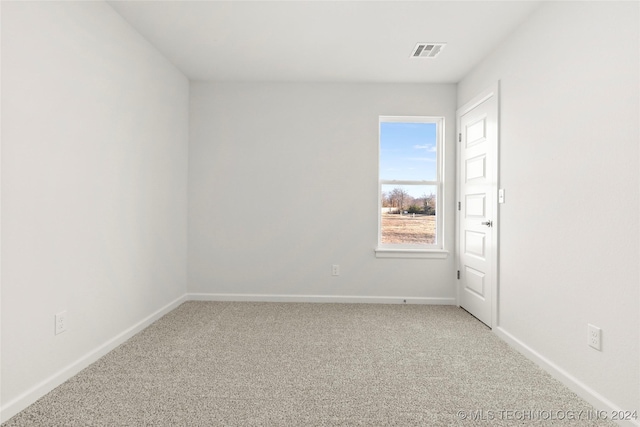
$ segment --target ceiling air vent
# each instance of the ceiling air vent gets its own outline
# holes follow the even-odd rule
[[[433,58],[437,56],[442,50],[445,47],[446,43],[418,43],[414,49],[411,58]]]

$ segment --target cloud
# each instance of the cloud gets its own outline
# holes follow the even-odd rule
[[[404,160],[416,161],[427,162],[434,162],[437,160],[433,157],[411,157],[407,158],[404,158]]]
[[[436,146],[434,145],[426,144],[424,145],[414,145],[413,148],[416,149],[425,149],[429,152],[436,152]]]

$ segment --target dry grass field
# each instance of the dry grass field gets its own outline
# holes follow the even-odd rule
[[[432,215],[428,216],[424,215],[415,215],[415,217],[410,214],[401,215],[384,213],[382,216],[382,243],[393,244],[433,244],[435,240],[436,229],[436,216]]]

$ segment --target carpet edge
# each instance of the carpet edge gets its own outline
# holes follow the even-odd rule
[[[126,341],[136,334],[143,330],[157,320],[170,312],[186,301],[186,294],[184,294],[152,313],[137,323],[126,329],[101,345],[85,354],[78,359],[29,389],[4,405],[0,409],[0,423],[4,423],[28,407],[42,397]]]
[[[186,293],[187,301],[226,301],[249,302],[291,302],[314,303],[362,303],[385,304],[412,304],[435,305],[456,305],[456,301],[454,297],[446,298],[412,297],[394,296],[371,296],[327,295],[300,295],[278,294],[257,294],[223,293]]]
[[[598,410],[605,411],[609,414],[623,411],[620,407],[603,396],[538,352],[501,327],[498,326],[493,328],[493,332],[502,340],[541,368],[583,399],[592,405]],[[636,421],[623,421],[616,424],[623,426],[632,426],[639,427],[640,423]]]

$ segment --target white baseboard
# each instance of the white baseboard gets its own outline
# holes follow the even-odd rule
[[[499,326],[492,329],[496,335],[526,357],[535,363],[568,388],[593,406],[596,410],[605,411],[609,418],[613,412],[622,412],[623,408],[619,407],[609,400],[589,387],[585,384],[551,361]],[[617,422],[618,425],[625,426],[640,426],[638,420],[624,421]]]
[[[366,303],[389,304],[417,304],[440,305],[456,305],[456,298],[435,298],[413,297],[391,296],[357,296],[325,295],[292,295],[282,294],[278,295],[270,294],[237,294],[215,293],[189,293],[185,295],[189,301],[226,301],[249,302],[294,302],[317,303]]]
[[[0,422],[1,424],[20,412],[57,387],[126,341],[130,338],[150,325],[157,320],[177,307],[185,301],[185,295],[181,296],[122,332],[80,358],[76,361],[62,369],[25,392],[16,398],[8,402],[0,410]]]
[[[455,305],[455,298],[427,298],[403,297],[351,296],[298,295],[242,294],[213,294],[189,293],[181,296],[153,313],[64,368],[49,377],[7,403],[0,408],[0,423],[5,422],[72,377],[111,351],[148,326],[186,301],[242,301],[265,302],[302,302],[325,303],[367,303],[390,304],[418,304]]]
[[[447,305],[456,305],[455,298],[438,298],[359,296],[313,295],[232,294],[204,293],[188,293],[174,300],[79,359],[38,384],[0,408],[0,423],[6,421],[67,380],[145,328],[186,301],[228,301],[281,302],[340,303],[416,304]],[[592,389],[500,327],[493,328],[495,334],[542,368],[597,409],[611,413],[622,409]],[[618,425],[640,427],[638,421],[630,421]]]

